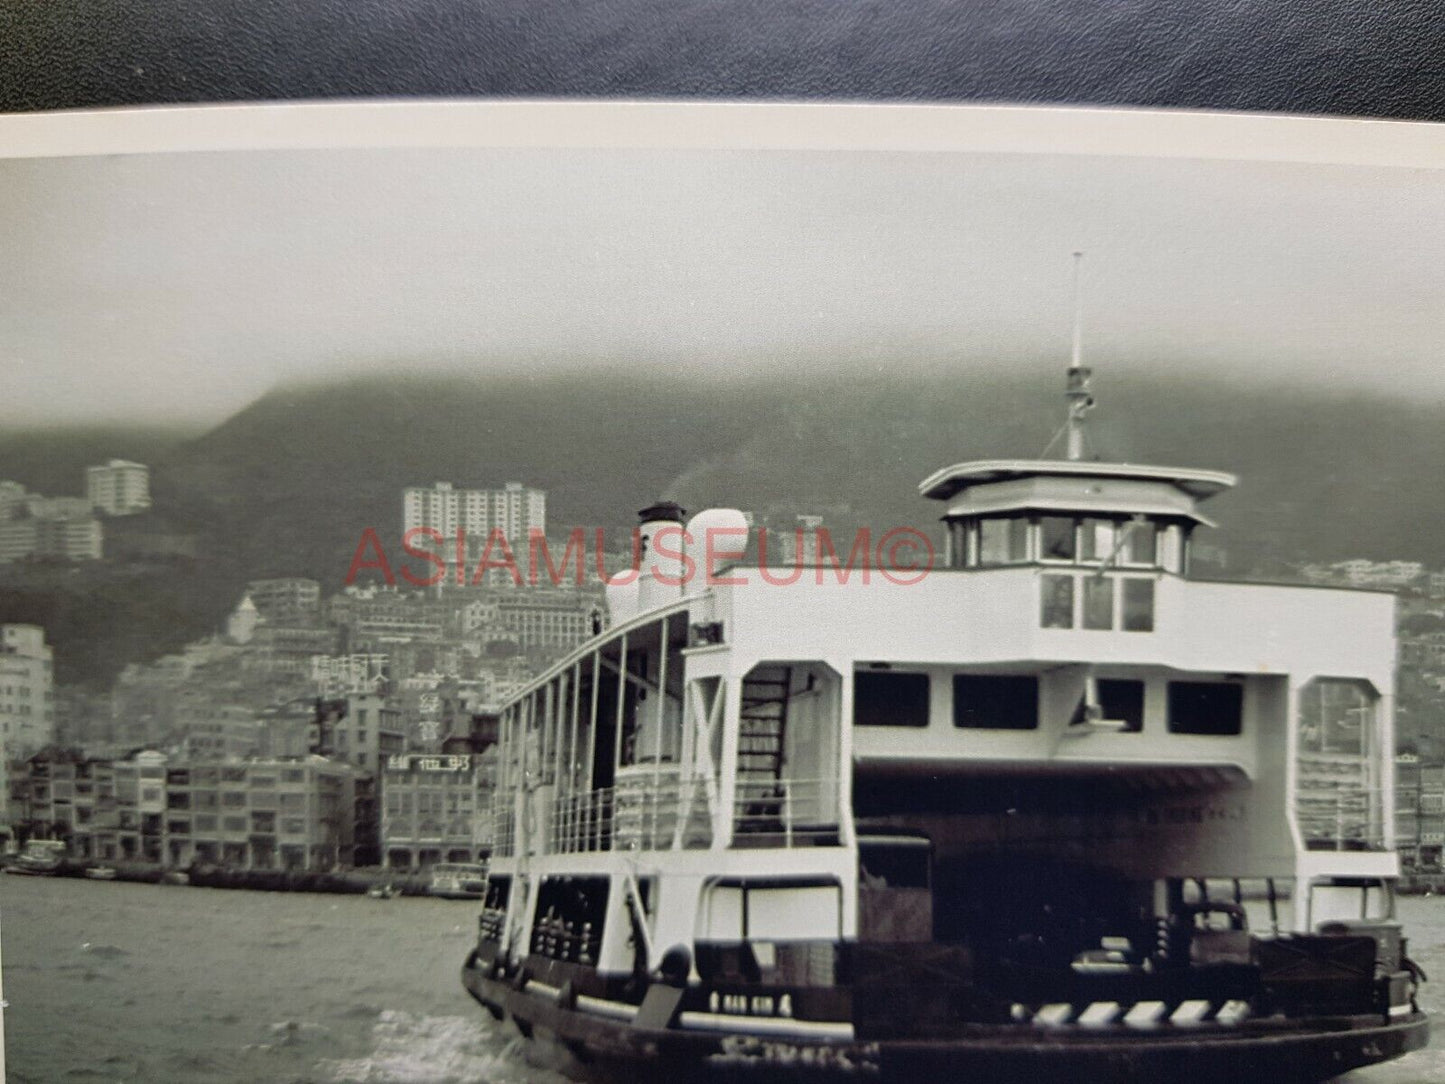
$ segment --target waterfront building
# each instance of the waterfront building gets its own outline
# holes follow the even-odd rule
[[[249,869],[324,870],[353,862],[356,769],[347,764],[318,757],[291,760],[252,760],[242,763],[209,761],[173,766],[167,772],[166,863],[181,867],[194,861],[220,863]]]
[[[424,870],[440,862],[467,862],[484,860],[491,847],[491,822],[490,807],[495,779],[495,750],[488,754],[397,755],[389,758],[382,772],[383,813],[381,826],[383,861],[386,868],[409,872]]]
[[[33,836],[66,839],[75,858],[105,861],[146,861],[181,868],[197,862],[260,870],[327,870],[353,861],[356,769],[351,765],[318,757],[236,760],[169,758],[156,751],[144,751],[125,761],[91,760],[65,753],[32,758],[28,763],[22,811]]]
[[[88,467],[86,471],[87,502],[90,507],[112,516],[123,516],[145,511],[151,507],[149,487],[149,468],[141,464],[112,458],[106,465]]]

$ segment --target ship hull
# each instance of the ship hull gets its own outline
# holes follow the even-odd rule
[[[1184,1080],[1268,1081],[1272,1084],[1313,1084],[1420,1049],[1429,1041],[1429,1023],[1423,1014],[1412,1012],[1384,1023],[1378,1014],[1260,1022],[1228,1029],[1165,1027],[1146,1031],[1124,1027],[1039,1029],[1013,1026],[976,1026],[950,1039],[866,1041],[812,1038],[805,1034],[751,1034],[743,1017],[735,1030],[650,1027],[564,1006],[557,998],[525,991],[468,964],[461,975],[468,992],[496,1018],[509,1020],[538,1047],[549,1067],[586,1079],[639,1081],[799,1079],[941,1080],[1036,1084],[1040,1081],[1098,1084]]]

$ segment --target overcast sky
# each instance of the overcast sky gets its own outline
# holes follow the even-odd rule
[[[1445,174],[1428,169],[1004,154],[627,150],[388,149],[167,154],[0,161],[0,425],[94,420],[218,422],[281,380],[343,371],[512,366],[818,367],[823,358],[877,372],[902,363],[950,367],[1065,366],[1070,340],[1070,252],[1085,249],[1086,357],[1097,369],[1136,372],[1164,368],[1307,379],[1445,398]]]

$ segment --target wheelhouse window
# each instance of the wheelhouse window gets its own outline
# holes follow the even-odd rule
[[[1118,517],[1020,514],[977,519],[965,518],[947,520],[949,564],[954,567],[984,567],[1034,562],[1083,565],[1099,568],[1155,568],[1174,573],[1184,572],[1187,525],[1178,522]]]
[[[1235,682],[1175,681],[1168,684],[1168,729],[1169,733],[1212,736],[1238,736],[1242,731],[1243,686]]]
[[[1080,525],[1080,559],[1087,563],[1096,563],[1106,561],[1113,555],[1116,539],[1116,524],[1111,520],[1095,518],[1084,518]]]
[[[930,679],[928,674],[885,671],[857,671],[854,676],[854,726],[927,727],[929,720]]]
[[[1033,675],[999,675],[955,674],[953,680],[953,719],[955,727],[969,729],[1031,730],[1038,727],[1038,678]]]
[[[1042,559],[1048,561],[1061,561],[1074,562],[1076,555],[1076,520],[1069,517],[1048,516],[1040,519],[1040,550]]]
[[[1029,523],[1024,517],[985,519],[979,522],[978,565],[988,565],[1022,563],[1028,560],[1028,543]]]
[[[1121,555],[1121,563],[1128,565],[1142,565],[1153,566],[1157,564],[1158,546],[1158,528],[1153,522],[1136,520],[1125,525],[1125,534]]]

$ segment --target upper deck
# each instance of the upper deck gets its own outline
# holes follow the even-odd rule
[[[1082,785],[1114,841],[1114,862],[1160,871],[1188,857],[1194,868],[1274,869],[1289,856],[1325,850],[1359,855],[1352,872],[1387,872],[1390,833],[1394,600],[1389,594],[1316,587],[1203,581],[1189,578],[1191,536],[1208,521],[1198,506],[1235,483],[1223,472],[1069,460],[977,460],[936,471],[919,489],[942,504],[942,546],[913,546],[906,566],[890,567],[884,537],[861,535],[848,556],[808,567],[716,566],[711,532],[737,536],[741,513],[707,510],[683,528],[681,508],[663,501],[642,512],[642,561],[630,603],[613,610],[613,627],[539,678],[504,710],[503,793],[530,795],[500,812],[510,822],[535,805],[533,833],[502,846],[565,853],[624,846],[682,851],[853,839],[855,814],[920,825],[965,793],[979,821],[966,831],[999,832],[1013,809],[1052,810],[1061,778]],[[1193,795],[1195,814],[1217,822],[1208,832],[1177,824],[1166,845],[1133,839],[1139,825],[1169,820],[1169,795]],[[1071,372],[1071,426],[1086,398],[1087,379]],[[1069,828],[1052,821],[1041,836],[1065,847]]]

